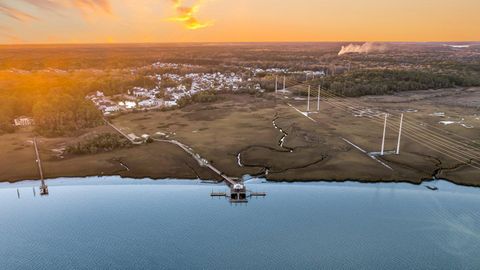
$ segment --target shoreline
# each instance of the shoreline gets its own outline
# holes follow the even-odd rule
[[[447,182],[458,186],[474,188],[480,188],[480,185],[476,185],[460,183],[449,179],[430,179],[426,178],[420,181],[400,180],[381,180],[375,181],[360,179],[345,179],[341,180],[323,179],[301,180],[291,180],[287,179],[281,180],[270,180],[266,178],[258,177],[252,177],[251,179],[263,180],[269,183],[301,184],[310,183],[336,183],[341,184],[346,183],[371,184],[409,184],[417,186],[434,182],[439,181]],[[175,181],[179,182],[186,181],[197,181],[201,183],[212,184],[216,185],[225,184],[221,181],[209,179],[187,179],[172,177],[157,178],[151,177],[133,177],[129,176],[127,177],[119,175],[84,175],[82,176],[69,176],[45,178],[46,181],[64,179],[65,181],[81,179],[92,179],[96,178],[99,179],[112,177],[116,177],[120,180],[145,181],[145,180],[159,182]],[[4,184],[16,184],[24,182],[29,182],[36,183],[41,181],[38,179],[20,179],[16,180],[0,180],[0,186]]]
[[[141,112],[120,116],[111,120],[124,134],[151,135],[154,139],[157,133],[167,134],[166,138],[155,140],[151,143],[92,154],[60,156],[54,151],[91,134],[119,132],[106,125],[86,130],[79,138],[38,138],[42,163],[48,180],[63,177],[116,176],[137,179],[164,179],[168,178],[221,180],[219,176],[241,177],[245,175],[264,177],[271,182],[340,182],[353,181],[363,183],[409,183],[418,185],[436,179],[447,179],[452,183],[465,186],[480,187],[480,179],[474,168],[449,158],[439,152],[423,147],[408,137],[404,138],[401,155],[386,155],[379,159],[395,170],[386,168],[364,153],[377,150],[381,137],[381,125],[358,118],[350,112],[337,111],[333,114],[314,114],[315,123],[282,102],[277,102],[273,99],[230,95],[222,100],[207,104],[193,104],[179,110],[164,112]],[[2,135],[1,146],[4,151],[1,157],[0,182],[15,182],[38,178],[38,170],[32,151],[31,139],[34,135],[31,130],[25,129],[14,133]],[[431,125],[435,124],[441,119],[430,115],[436,111],[447,112],[448,116],[458,114],[458,108],[436,107],[424,104],[408,104],[408,108],[418,108],[421,112],[409,115],[412,122],[421,121]],[[464,129],[458,126],[450,128],[449,132],[457,131],[464,136],[474,137],[477,130]],[[388,129],[387,149],[397,142],[396,129]],[[365,150],[360,151],[345,141],[346,139]],[[391,109],[404,112],[406,104]],[[324,104],[323,110],[336,109],[328,104]],[[293,104],[301,109],[302,104]]]

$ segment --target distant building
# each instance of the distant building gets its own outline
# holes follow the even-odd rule
[[[176,100],[170,101],[172,100],[167,100],[169,101],[165,101],[164,104],[166,107],[173,107],[178,105]]]
[[[120,107],[115,105],[116,106],[107,106],[104,110],[105,113],[111,113],[120,111]]]
[[[22,116],[15,119],[14,120],[14,125],[17,126],[30,126],[34,124],[34,122],[33,118],[24,116]]]
[[[162,100],[158,99],[149,99],[140,102],[137,104],[141,107],[156,107],[162,105]]]

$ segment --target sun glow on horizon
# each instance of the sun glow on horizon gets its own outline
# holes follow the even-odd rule
[[[316,41],[480,41],[480,17],[476,13],[480,8],[480,2],[471,0],[438,0],[433,6],[430,0],[416,0],[394,1],[366,0],[361,2],[352,0],[333,2],[302,0],[245,0],[239,1],[217,0],[56,0],[18,0],[14,1],[0,0],[0,44],[65,43],[115,43],[170,42],[243,42]]]

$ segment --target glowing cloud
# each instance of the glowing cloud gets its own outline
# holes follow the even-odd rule
[[[98,10],[102,11],[106,13],[111,14],[111,6],[109,0],[20,0],[41,9],[51,11],[60,14],[62,10],[69,8],[74,8],[81,11],[85,15],[90,12]],[[36,20],[38,18],[25,12],[5,5],[0,2],[0,14],[3,14],[11,18],[21,21],[26,21],[34,19]]]
[[[195,16],[198,12],[200,7],[200,3],[198,2],[190,6],[185,6],[182,0],[170,0],[173,2],[176,13],[176,17],[169,18],[170,21],[182,22],[187,29],[194,30],[204,28],[209,26],[212,24],[209,22],[200,22]]]
[[[19,21],[25,22],[26,21],[33,20],[37,20],[37,18],[31,15],[17,9],[13,8],[10,7],[0,3],[0,14],[2,14],[9,17]]]
[[[23,1],[42,9],[51,10],[51,11],[63,8],[63,4],[60,2],[53,0],[23,0]]]
[[[112,13],[111,8],[111,6],[109,0],[72,0],[74,6],[82,10],[82,11],[87,10],[96,10],[98,9],[102,10],[107,13],[110,14]]]

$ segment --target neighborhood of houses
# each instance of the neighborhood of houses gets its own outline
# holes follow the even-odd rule
[[[174,72],[181,70],[193,70],[201,67],[187,64],[164,63],[158,62],[149,66],[140,68],[137,70],[154,69],[163,69],[168,71],[162,74],[147,75],[148,78],[156,82],[156,86],[152,88],[138,87],[134,87],[123,94],[112,96],[107,96],[100,90],[86,98],[91,100],[104,115],[109,115],[121,112],[126,112],[134,110],[146,110],[167,108],[171,108],[177,106],[180,99],[194,95],[202,91],[213,90],[217,91],[221,90],[234,91],[238,91],[241,87],[264,91],[259,84],[255,82],[251,79],[260,73],[283,74],[305,74],[306,78],[326,75],[321,71],[303,71],[291,72],[287,69],[276,68],[262,69],[245,67],[244,69],[251,77],[245,76],[245,73],[239,74],[234,72],[190,73]]]
[[[155,80],[157,85],[150,89],[142,87],[134,87],[123,94],[112,96],[107,96],[100,90],[93,94],[85,97],[90,100],[106,115],[110,115],[115,113],[136,110],[147,110],[154,109],[169,108],[177,106],[179,100],[185,97],[190,96],[202,91],[211,90],[226,90],[237,91],[244,80],[241,76],[233,72],[223,73],[217,72],[215,73],[188,73],[184,75],[170,73],[151,75],[148,77]],[[161,65],[157,62],[154,67],[185,68],[185,65],[173,64],[169,64]],[[162,81],[169,81],[168,86],[162,87]],[[256,89],[260,89],[260,85],[256,85]]]
[[[254,89],[260,92],[264,91],[254,78],[261,74],[276,74],[280,76],[287,74],[302,74],[308,79],[309,77],[313,78],[325,75],[324,71],[293,71],[283,68],[269,68],[263,69],[259,68],[247,67],[241,68],[239,73],[231,72],[206,72],[204,67],[195,65],[157,62],[157,63],[131,70],[132,74],[142,71],[149,70],[164,70],[159,74],[145,75],[145,77],[155,82],[155,86],[150,88],[144,87],[133,87],[124,93],[111,96],[107,95],[100,89],[94,93],[87,96],[86,99],[92,101],[99,110],[106,116],[121,112],[127,112],[137,110],[168,109],[178,106],[180,100],[185,97],[190,97],[200,92],[212,90],[217,91],[237,91],[241,89]],[[31,126],[35,124],[32,117],[24,116],[20,116],[13,120],[13,125],[19,127]],[[65,72],[66,71],[52,69],[46,72]],[[21,70],[13,70],[10,72],[21,72]]]

